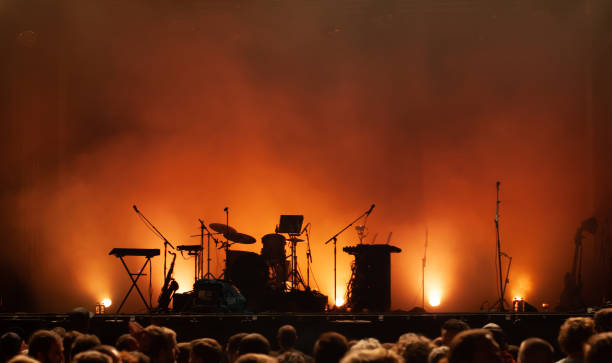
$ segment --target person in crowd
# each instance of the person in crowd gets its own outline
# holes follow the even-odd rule
[[[340,363],[401,363],[402,359],[396,352],[390,351],[382,347],[371,349],[355,349],[348,352],[340,361]]]
[[[608,363],[612,362],[612,332],[605,332],[593,336],[590,338],[586,346],[585,353],[585,363]]]
[[[64,359],[62,340],[55,332],[48,330],[39,330],[34,333],[30,339],[28,346],[28,355],[33,358],[37,359],[41,363],[63,363]]]
[[[75,355],[71,363],[112,363],[112,358],[105,354],[98,351],[92,350],[86,350],[88,351],[81,352]]]
[[[584,317],[573,317],[566,320],[561,327],[558,336],[558,342],[561,349],[566,355],[566,357],[558,361],[558,363],[582,363],[584,359],[583,346],[595,332],[593,319]]]
[[[96,336],[92,334],[79,334],[75,339],[72,345],[71,350],[71,356],[74,357],[78,354],[85,351],[90,350],[99,345],[101,345],[100,339]]]
[[[0,350],[2,362],[3,363],[9,360],[15,356],[21,353],[22,349],[22,339],[17,333],[11,332],[7,332],[0,337]]]
[[[238,333],[231,336],[228,340],[225,347],[225,352],[226,358],[228,363],[235,363],[239,356],[239,352],[238,352],[241,340],[248,334],[246,333]]]
[[[286,351],[278,356],[277,359],[279,363],[307,363],[304,354],[298,351]]]
[[[142,330],[141,339],[139,343],[140,351],[150,358],[151,363],[174,363],[178,352],[176,337],[176,333],[171,329],[154,325],[150,325]]]
[[[518,359],[518,363],[553,363],[553,358],[554,350],[551,344],[544,340],[539,338],[528,338],[522,342],[519,348]]]
[[[191,342],[182,342],[177,344],[178,354],[177,353],[176,363],[189,363],[190,356],[191,350]]]
[[[95,315],[84,307],[77,307],[68,313],[68,325],[70,330],[74,330],[78,331],[82,333],[89,333],[90,328],[91,324],[91,319]]]
[[[223,349],[219,343],[215,340],[210,338],[204,338],[202,339],[194,340],[191,344],[190,350],[189,363],[221,363],[223,356]]]
[[[115,343],[115,347],[120,351],[127,351],[129,352],[138,350],[138,341],[130,334],[124,334],[120,336],[119,337]]]
[[[10,359],[7,363],[40,363],[39,361],[33,358],[26,355],[20,354],[19,354]]]
[[[507,350],[508,352],[512,357],[515,361],[518,361],[519,346],[513,344],[509,344]]]
[[[151,359],[145,354],[139,351],[133,351],[128,353],[135,358],[137,363],[150,363],[151,361]]]
[[[612,332],[612,308],[605,308],[599,310],[595,313],[593,318],[594,320],[594,325],[596,332],[600,333],[605,332]]]
[[[395,351],[403,358],[406,363],[427,363],[429,355],[434,346],[430,340],[424,336],[413,333],[408,333],[400,336],[395,346]]]
[[[262,335],[258,333],[250,333],[243,337],[240,342],[239,349],[239,355],[241,356],[248,353],[266,354],[266,355],[270,353],[270,345],[268,340]]]
[[[63,338],[64,353],[65,361],[67,363],[71,362],[73,356],[72,351],[72,347],[76,338],[83,334],[75,330],[71,330],[71,331],[66,332]]]
[[[469,325],[465,322],[461,320],[455,319],[449,319],[442,324],[441,331],[441,336],[433,341],[434,345],[439,346],[449,346],[453,338],[459,333],[466,330],[470,329]]]
[[[427,362],[430,363],[448,363],[448,358],[449,352],[450,350],[448,346],[439,346],[441,347],[436,347],[432,349],[428,357]]]
[[[503,330],[498,324],[492,323],[488,323],[482,328],[490,331],[494,339],[500,348],[500,352],[504,363],[516,363],[516,362],[512,355],[509,353],[508,348],[507,336]]]
[[[236,361],[236,363],[277,363],[278,361],[274,358],[265,354],[252,353],[248,353],[239,357]]]
[[[110,345],[99,345],[93,348],[93,350],[100,352],[104,354],[105,354],[111,358],[113,363],[122,363],[122,360],[118,350],[114,347]]]
[[[493,338],[491,332],[485,329],[471,329],[458,333],[453,339],[450,346],[449,359],[449,363],[502,363],[499,347]]]
[[[382,347],[382,345],[378,339],[370,337],[371,338],[367,338],[361,339],[356,342],[349,349],[349,351],[362,350],[368,350],[380,348]]]
[[[347,351],[348,347],[347,339],[342,335],[336,332],[326,332],[321,334],[315,343],[313,350],[313,354],[315,363],[338,363]]]

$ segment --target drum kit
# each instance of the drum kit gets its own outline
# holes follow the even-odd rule
[[[199,218],[201,233],[191,237],[200,237],[201,246],[178,246],[186,251],[188,247],[200,247],[189,249],[196,259],[195,278],[196,282],[203,279],[220,280],[231,283],[247,296],[249,291],[262,288],[278,292],[300,290],[298,289],[310,290],[308,284],[304,282],[298,270],[297,244],[306,241],[301,237],[301,222],[304,216],[300,216],[299,226],[293,226],[287,233],[288,237],[282,235],[283,229],[277,228],[276,233],[265,234],[261,240],[263,246],[259,255],[253,252],[231,249],[235,245],[249,245],[257,243],[257,239],[248,234],[242,233],[227,223],[211,223],[207,225]],[[210,272],[210,243],[212,239],[218,249],[225,249],[225,262],[223,271],[217,278]],[[204,245],[205,239],[207,243],[207,264],[206,273],[204,273],[203,259]],[[308,247],[308,267],[310,267],[310,252]],[[289,244],[289,256],[287,256],[286,249]]]

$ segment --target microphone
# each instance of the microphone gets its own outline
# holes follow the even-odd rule
[[[375,205],[376,204],[372,204],[370,208],[365,214],[368,216],[369,216],[373,209],[374,209]]]
[[[509,258],[511,257],[507,254],[503,252],[500,252],[500,256],[501,255],[507,258]]]
[[[497,187],[501,186],[500,185],[500,181],[497,181],[496,184]]]
[[[310,225],[310,223],[307,223],[304,227],[302,231],[301,230],[300,234],[303,234],[307,229]]]
[[[134,209],[136,213],[139,213],[139,211],[136,206],[137,205],[133,205],[133,209]]]
[[[224,210],[226,212],[228,212],[228,207],[225,207]]]

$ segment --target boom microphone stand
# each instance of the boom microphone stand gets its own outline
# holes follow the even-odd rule
[[[501,245],[499,227],[499,207],[501,203],[499,199],[500,189],[500,181],[497,181],[496,186],[496,214],[495,218],[496,236],[496,242],[499,271],[499,292],[500,296],[498,301],[499,307],[498,307],[500,312],[505,312],[504,300],[505,286],[503,282],[502,260],[501,258],[503,253],[501,250]],[[507,279],[508,277],[509,270],[508,268]]]
[[[336,305],[337,295],[337,237],[347,229],[351,227],[355,223],[365,216],[369,216],[376,204],[372,204],[369,210],[368,210],[337,233],[325,242],[324,244],[328,244],[329,242],[333,241],[334,247],[334,305]]]
[[[135,211],[146,223],[164,242],[164,277],[165,279],[167,267],[166,269],[167,252],[168,254],[167,248],[169,245],[172,249],[176,249],[175,248],[147,218],[137,209],[136,205],[133,205],[133,208]]]

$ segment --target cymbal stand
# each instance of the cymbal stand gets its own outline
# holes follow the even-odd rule
[[[500,190],[500,183],[501,182],[497,181],[496,186],[496,213],[494,223],[495,221],[496,235],[496,245],[498,261],[499,275],[499,299],[495,305],[498,305],[499,312],[505,312],[505,301],[504,297],[507,284],[509,280],[510,265],[512,260],[508,255],[501,251],[501,246],[499,226],[499,207],[501,203],[499,198]],[[510,261],[506,275],[505,283],[504,283],[502,267],[502,255],[508,257]]]
[[[371,212],[375,206],[373,203],[369,210],[365,212],[329,239],[323,244],[327,244],[333,241],[334,249],[334,305],[336,304],[337,298],[337,237],[346,230],[351,227],[358,221],[365,216],[369,216]]]
[[[289,234],[290,239],[289,240],[291,244],[290,246],[291,252],[291,269],[288,276],[291,283],[291,291],[298,290],[300,283],[305,289],[306,287],[300,274],[299,274],[297,262],[297,252],[296,247],[298,242],[295,239],[301,235],[299,234]]]
[[[229,281],[228,268],[229,249],[230,245],[229,240],[227,235],[224,235],[225,239],[226,239],[222,246],[225,250],[225,262],[223,272],[220,277],[221,278],[222,276],[224,281]],[[229,229],[229,211],[228,207],[224,207],[224,211],[226,215],[226,225],[228,231]]]
[[[204,230],[206,230],[207,234],[207,273],[201,278],[206,279],[215,279],[214,275],[210,272],[210,260],[211,262],[210,253],[210,241],[211,237],[212,237],[216,245],[219,243],[216,239],[208,229],[202,219],[198,219],[200,223],[202,232],[202,242],[201,242],[203,245],[203,238]]]

